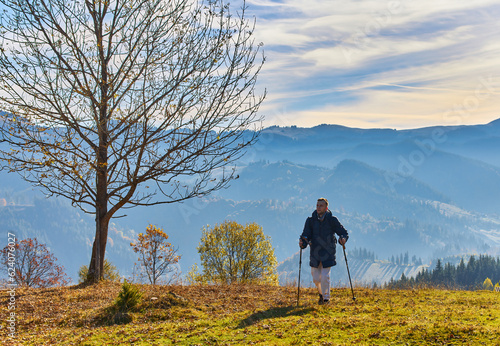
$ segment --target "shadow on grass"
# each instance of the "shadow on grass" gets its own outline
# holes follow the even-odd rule
[[[301,316],[305,315],[309,313],[313,310],[311,307],[306,307],[288,306],[286,307],[278,307],[270,308],[266,310],[256,312],[244,319],[238,324],[238,328],[244,328],[252,325],[266,319],[275,318],[294,316]]]
[[[127,311],[121,311],[114,306],[110,306],[101,310],[96,316],[94,320],[94,324],[99,327],[106,326],[119,325],[126,324],[130,323],[133,319],[131,314]]]

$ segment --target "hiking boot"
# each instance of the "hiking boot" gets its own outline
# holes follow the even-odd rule
[[[319,297],[318,304],[323,304],[324,302],[323,295],[319,294]]]
[[[324,299],[322,304],[329,304],[329,299]]]

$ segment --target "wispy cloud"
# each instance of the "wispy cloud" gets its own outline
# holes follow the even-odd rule
[[[256,38],[265,43],[266,63],[259,81],[268,91],[269,96],[262,109],[266,117],[266,124],[313,126],[322,123],[336,123],[352,126],[407,128],[447,123],[443,116],[450,108],[464,108],[469,101],[469,117],[461,116],[462,123],[484,123],[500,117],[500,101],[498,97],[476,98],[477,91],[483,80],[489,80],[488,88],[482,88],[482,95],[497,95],[500,91],[500,25],[497,20],[500,13],[500,2],[488,0],[461,2],[446,0],[423,1],[397,0],[380,1],[316,0],[309,1],[289,0],[278,1],[262,0],[250,0],[250,10],[257,18]]]

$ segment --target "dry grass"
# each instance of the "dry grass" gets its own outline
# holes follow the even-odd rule
[[[171,344],[190,345],[243,345],[250,344],[273,345],[309,344],[314,345],[398,345],[402,344],[443,345],[498,345],[500,332],[500,297],[498,293],[482,291],[477,292],[436,290],[429,289],[401,291],[382,290],[363,288],[356,288],[356,303],[351,300],[350,289],[332,289],[332,300],[328,306],[317,306],[317,293],[311,288],[301,289],[301,306],[297,307],[297,287],[253,286],[238,285],[230,286],[162,286],[140,285],[144,300],[132,314],[132,322],[120,325],[112,324],[102,318],[117,296],[122,286],[117,283],[104,282],[99,285],[44,289],[16,289],[17,335],[13,341],[4,332],[0,337],[1,344],[46,345],[72,344],[77,345],[128,344],[155,345]],[[7,291],[1,291],[0,298],[3,310],[7,306],[9,297]]]

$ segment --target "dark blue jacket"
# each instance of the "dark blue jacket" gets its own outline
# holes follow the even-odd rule
[[[337,218],[333,216],[330,210],[327,210],[324,217],[323,222],[318,219],[317,211],[313,212],[312,216],[307,218],[301,237],[305,237],[310,244],[310,267],[318,267],[321,261],[324,268],[330,267],[336,265],[336,245],[337,241],[335,234],[341,237],[348,239],[348,232],[342,225]]]

